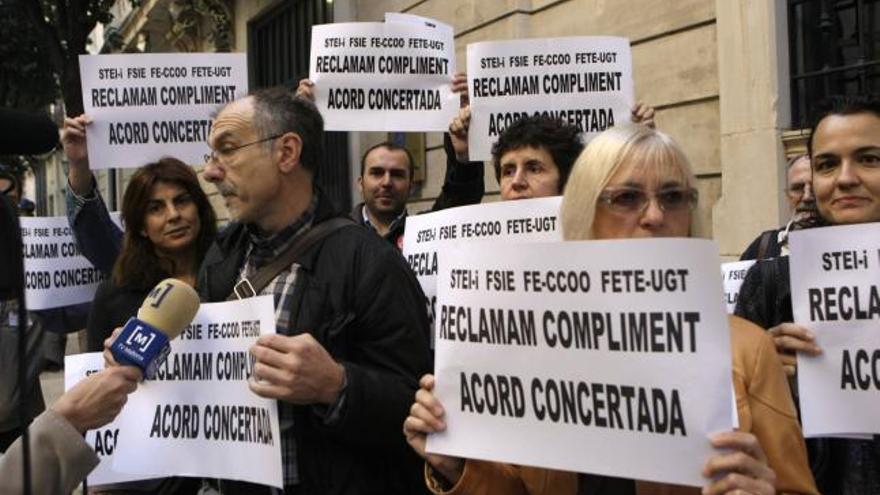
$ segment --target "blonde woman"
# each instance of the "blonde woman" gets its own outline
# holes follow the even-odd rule
[[[587,146],[574,165],[565,190],[561,214],[564,239],[572,240],[671,237],[687,237],[693,234],[693,211],[697,202],[694,177],[689,162],[679,147],[666,134],[641,126],[626,125],[614,128],[599,135]],[[807,462],[806,450],[784,374],[772,342],[760,328],[734,316],[730,321],[734,382],[740,426],[738,431],[719,434],[708,440],[720,451],[708,460],[694,459],[694,463],[701,463],[707,480],[703,494],[817,493]],[[436,493],[482,495],[619,494],[700,493],[699,489],[555,471],[434,455],[426,456],[428,485]],[[425,376],[405,424],[404,432],[410,445],[423,456],[425,434],[445,429],[442,406],[433,394],[433,377]]]

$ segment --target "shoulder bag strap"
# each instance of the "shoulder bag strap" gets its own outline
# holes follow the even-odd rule
[[[771,238],[771,236],[776,234],[776,231],[765,231],[761,236],[760,242],[756,259],[759,261],[765,259],[767,251]]]
[[[272,262],[262,268],[250,279],[244,278],[235,285],[232,293],[228,296],[227,301],[252,297],[258,294],[281,272],[295,263],[300,256],[310,248],[337,230],[350,225],[357,225],[354,221],[346,217],[335,217],[312,227],[282,253]]]

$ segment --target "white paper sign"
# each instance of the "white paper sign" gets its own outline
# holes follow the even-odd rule
[[[250,391],[247,384],[254,362],[249,350],[260,335],[276,332],[272,296],[261,296],[238,301],[202,304],[193,322],[181,336],[172,342],[172,351],[167,360],[159,369],[155,380],[142,383],[112,425],[118,431],[107,478],[89,478],[93,484],[112,482],[118,478],[135,479],[176,476],[189,476],[240,480],[282,488],[281,442],[276,401],[258,397]]]
[[[386,23],[339,23],[313,26],[309,77],[314,83],[315,102],[325,120],[325,129],[333,131],[445,131],[458,112],[459,96],[451,91],[452,76],[456,70],[453,32],[410,22],[390,22]]]
[[[113,470],[113,459],[119,435],[118,419],[96,430],[89,430],[86,434],[85,440],[94,449],[100,460],[98,466],[90,472],[87,479],[89,486],[93,486],[142,480],[161,477],[118,472]],[[81,380],[94,373],[104,369],[104,358],[102,352],[92,352],[65,356],[65,367],[64,372],[65,390],[69,390]]]
[[[880,433],[880,348],[880,222],[858,225],[820,228],[792,232],[790,237],[791,289],[794,320],[815,333],[817,343],[824,351],[817,357],[798,356],[798,380],[802,425],[805,436],[823,436]]]
[[[696,486],[706,483],[700,471],[713,451],[706,436],[714,432],[732,429],[731,406],[732,389],[729,323],[722,304],[717,247],[712,241],[693,239],[641,240],[514,244],[469,243],[443,249],[439,261],[436,331],[436,394],[445,408],[447,431],[428,438],[428,451],[463,457]]]
[[[88,152],[92,169],[137,167],[166,156],[172,156],[190,164],[203,164],[209,151],[207,141],[212,122],[211,114],[221,106],[243,96],[248,93],[246,55],[242,53],[177,53],[173,54],[138,54],[80,55],[80,73],[83,89],[84,112],[94,119],[88,130]]]
[[[74,242],[73,236],[66,217],[20,217],[25,265],[25,295],[28,309],[38,310],[62,307],[91,301],[97,287],[104,279],[101,271],[94,267],[80,253]]]
[[[724,299],[728,314],[734,313],[740,289],[749,269],[755,264],[756,260],[741,261],[725,263],[721,265],[722,278],[724,289]]]
[[[393,22],[413,24],[425,26],[436,29],[442,30],[446,32],[450,35],[454,35],[454,31],[451,26],[431,18],[411,14],[392,12],[386,12],[384,16],[385,23]]]
[[[490,160],[492,144],[507,127],[524,116],[542,114],[560,119],[581,129],[586,140],[613,125],[629,121],[634,98],[631,53],[628,39],[615,37],[568,37],[473,43],[467,46],[467,74],[472,115],[469,132],[469,152],[471,160]]]
[[[402,254],[416,275],[425,294],[429,317],[432,328],[435,314],[438,253],[443,248],[474,240],[491,240],[497,242],[561,241],[561,227],[557,221],[562,196],[553,197],[472,205],[453,208],[407,217],[407,226],[404,236]]]

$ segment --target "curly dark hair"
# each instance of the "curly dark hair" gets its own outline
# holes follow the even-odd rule
[[[551,155],[560,173],[559,193],[562,193],[572,167],[575,161],[583,149],[584,145],[581,139],[580,131],[576,126],[568,124],[562,120],[539,114],[517,120],[503,131],[492,148],[492,159],[495,171],[496,178],[500,183],[500,160],[505,153],[525,147],[543,148]]]
[[[216,214],[200,185],[197,175],[191,167],[174,158],[166,157],[156,162],[145,165],[132,176],[124,194],[121,213],[126,228],[121,252],[113,267],[112,279],[115,285],[147,290],[163,279],[174,275],[167,271],[168,263],[162,263],[154,248],[150,239],[140,234],[145,228],[146,212],[153,188],[157,183],[164,182],[179,185],[191,195],[197,208],[200,222],[200,230],[196,239],[196,255],[195,266],[198,266],[216,236]]]

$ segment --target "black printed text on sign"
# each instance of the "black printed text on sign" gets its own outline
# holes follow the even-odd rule
[[[806,436],[852,435],[880,433],[880,340],[880,223],[830,227],[793,232],[790,239],[791,289],[794,320],[816,334],[816,342],[824,351],[817,357],[798,356],[798,382],[803,430]]]
[[[438,253],[450,246],[473,241],[512,242],[544,242],[561,240],[561,230],[557,219],[562,197],[553,197],[470,205],[408,217],[402,253],[419,281],[425,295],[430,323],[433,329],[436,308]]]
[[[464,243],[442,250],[439,257],[437,306],[435,322],[437,394],[446,411],[447,432],[429,437],[428,451],[450,455],[695,486],[704,484],[699,468],[713,452],[706,438],[709,433],[733,428],[729,322],[722,306],[717,247],[712,241],[690,239],[523,243]]]
[[[20,219],[22,235],[25,267],[25,293],[28,309],[38,310],[61,307],[91,301],[97,287],[104,279],[102,273],[88,262],[80,253],[74,242],[73,236],[66,217],[24,217]]]
[[[82,81],[84,110],[94,121],[87,129],[90,166],[94,169],[138,167],[166,156],[172,156],[190,164],[204,164],[209,150],[207,143],[212,123],[212,115],[222,106],[248,93],[246,54],[189,53],[185,54],[144,54],[80,55],[80,76]]]
[[[452,76],[456,71],[454,43],[451,31],[411,23],[388,22],[384,23],[344,23],[313,26],[309,77],[315,84],[316,104],[325,120],[325,129],[333,131],[445,131],[459,109],[459,97],[451,91]]]
[[[125,407],[115,421],[87,437],[101,457],[102,463],[89,480],[96,484],[160,477],[183,476],[234,479],[278,487],[282,487],[281,446],[276,400],[260,398],[249,390],[248,381],[254,371],[255,359],[249,350],[261,335],[276,332],[272,298],[262,296],[238,301],[202,304],[192,323],[171,343],[172,351],[158,371],[155,379],[144,381],[130,397]],[[103,361],[100,352],[69,357],[66,362],[68,370],[100,367]],[[71,387],[83,374],[66,373],[66,385]],[[112,431],[113,449],[107,449],[108,431]],[[143,452],[165,452],[166,455],[144,457]],[[239,462],[244,457],[252,462]]]
[[[472,117],[469,133],[469,151],[471,160],[487,160],[491,158],[491,146],[508,126],[525,116],[544,114],[579,127],[587,139],[616,124],[629,121],[634,98],[631,53],[628,39],[613,37],[566,37],[484,42],[467,45],[467,69]]]

